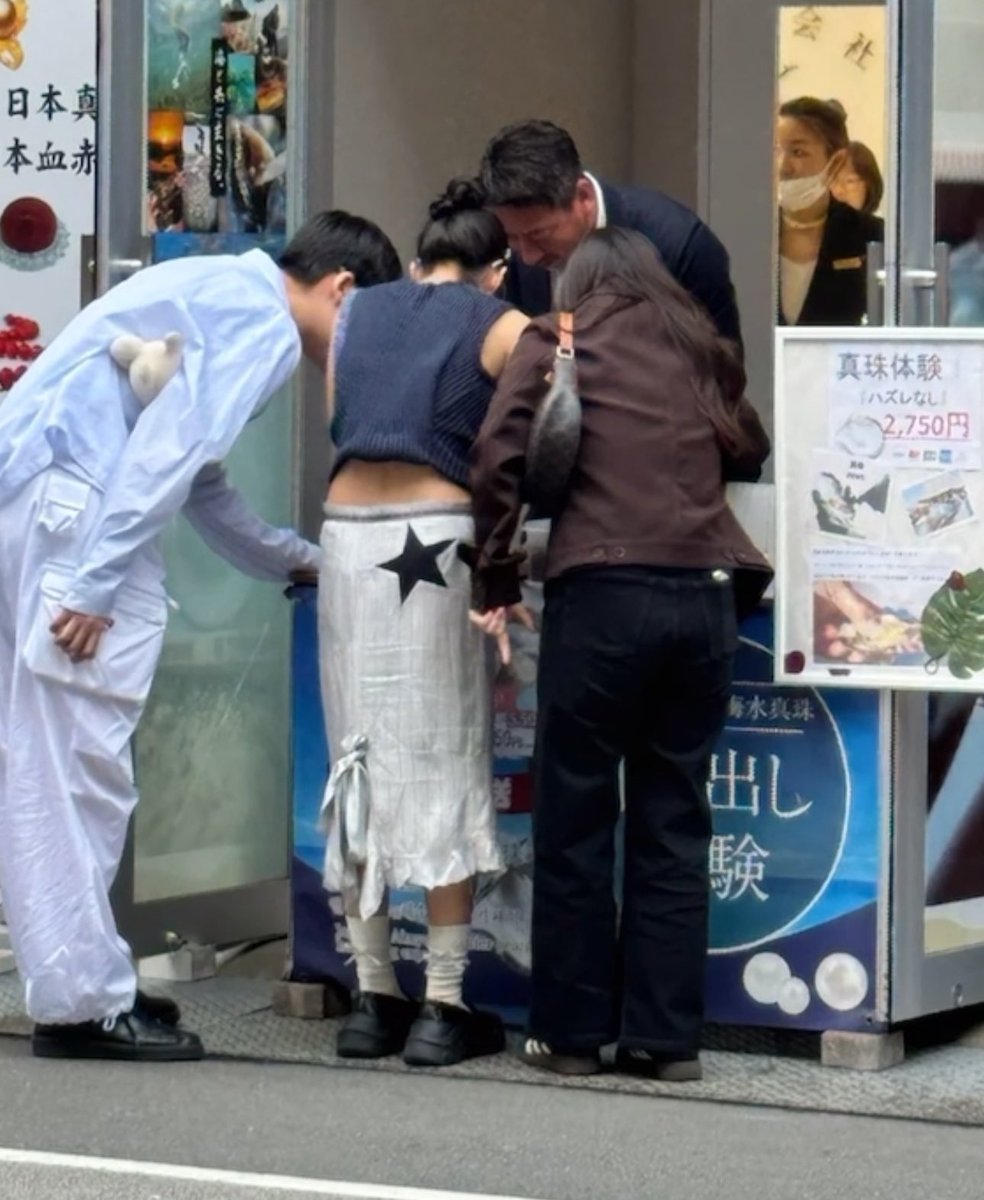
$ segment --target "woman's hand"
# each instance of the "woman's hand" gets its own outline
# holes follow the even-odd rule
[[[474,611],[470,612],[470,619],[483,633],[496,639],[499,656],[503,665],[509,665],[511,661],[511,645],[507,627],[510,621],[521,624],[530,631],[535,630],[534,618],[529,609],[522,602],[513,605],[489,610],[481,613]]]

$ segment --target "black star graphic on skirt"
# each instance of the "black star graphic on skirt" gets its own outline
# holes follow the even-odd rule
[[[454,541],[448,540],[426,546],[421,543],[411,525],[408,527],[404,548],[401,556],[379,565],[381,569],[393,572],[399,577],[401,601],[402,605],[418,583],[429,583],[446,589],[447,584],[437,565],[437,559]]]

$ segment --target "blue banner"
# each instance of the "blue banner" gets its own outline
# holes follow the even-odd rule
[[[721,1023],[809,1029],[870,1029],[876,1020],[877,902],[880,873],[879,708],[877,693],[779,687],[772,683],[772,612],[763,608],[744,624],[728,724],[715,755],[707,792],[713,812],[711,940],[707,995],[708,1019]],[[533,863],[529,766],[535,721],[536,635],[526,635],[515,646],[513,679],[496,689],[494,794],[500,811],[499,830],[508,869],[504,878],[477,898],[467,988],[468,1002],[497,1009],[510,1021],[521,1024],[528,998],[529,938]],[[331,979],[354,985],[340,904],[321,889],[324,844],[317,821],[328,765],[317,674],[315,591],[300,588],[296,614],[294,715],[295,777],[292,978],[310,981]],[[394,955],[402,984],[409,994],[421,993],[425,922],[423,895],[402,890],[391,897]]]

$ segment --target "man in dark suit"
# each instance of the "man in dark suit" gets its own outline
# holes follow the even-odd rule
[[[694,213],[670,197],[654,190],[616,187],[600,182],[584,170],[572,135],[548,121],[532,120],[509,126],[498,133],[487,146],[481,165],[481,179],[489,204],[504,225],[515,257],[505,281],[505,298],[533,317],[551,311],[552,272],[559,271],[578,244],[593,230],[609,225],[637,230],[655,245],[673,276],[703,305],[723,337],[741,345],[740,323],[727,253],[718,239]]]

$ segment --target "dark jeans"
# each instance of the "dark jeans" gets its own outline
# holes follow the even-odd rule
[[[732,584],[724,573],[629,567],[570,571],[547,587],[539,670],[534,825],[535,861],[531,1035],[564,1050],[583,1051],[611,1043],[673,1057],[690,1057],[697,1052],[702,1024],[709,893],[708,858],[712,823],[705,789],[710,757],[725,721],[738,635]],[[619,765],[625,762],[624,880],[620,929],[614,892],[615,834],[620,808]]]

